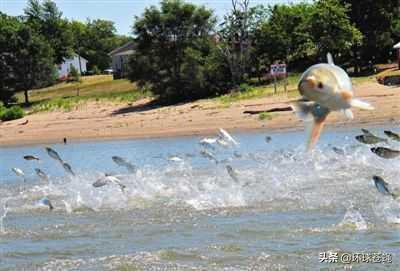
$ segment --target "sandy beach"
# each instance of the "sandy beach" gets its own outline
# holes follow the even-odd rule
[[[303,129],[303,123],[291,111],[270,113],[271,117],[261,121],[258,115],[245,114],[244,111],[268,110],[275,108],[284,108],[293,100],[281,95],[243,101],[227,105],[211,100],[204,100],[172,106],[160,107],[152,107],[148,105],[150,100],[143,100],[130,104],[109,104],[92,102],[84,105],[70,112],[55,112],[39,113],[26,116],[25,118],[0,124],[0,145],[5,146],[61,142],[65,136],[69,141],[146,138],[211,134],[221,127],[231,131],[242,131],[258,129],[264,129],[268,131],[275,131],[285,129]],[[333,113],[328,118],[327,127],[344,127],[376,125],[392,123],[400,118],[399,106],[400,102],[400,87],[391,87],[372,82],[367,82],[355,86],[355,96],[371,103],[377,110],[370,111],[353,110],[355,118],[351,120],[346,119],[342,113]]]

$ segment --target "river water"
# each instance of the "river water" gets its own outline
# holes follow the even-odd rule
[[[210,149],[218,163],[201,155],[200,137],[71,143],[66,145],[51,145],[72,168],[76,175],[67,174],[59,162],[49,157],[44,149],[47,145],[26,146],[0,149],[0,270],[344,270],[400,270],[400,202],[379,193],[374,186],[372,175],[380,175],[387,181],[393,191],[400,187],[399,174],[399,159],[385,160],[372,153],[369,146],[357,142],[354,137],[360,130],[335,130],[324,133],[315,152],[305,153],[304,143],[306,139],[304,132],[270,133],[272,140],[266,143],[266,132],[232,134],[240,145],[227,147],[215,145],[215,149]],[[114,174],[127,187],[123,190],[113,183],[95,189],[91,184],[107,173]],[[115,155],[124,157],[137,167],[137,171],[132,173],[114,163],[111,158]],[[34,172],[35,167],[50,175],[48,182],[39,179]],[[25,172],[25,181],[10,170],[16,166]],[[40,201],[46,196],[55,208],[51,211]],[[34,155],[40,157],[41,161],[25,161],[23,155]],[[400,143],[390,141],[380,145],[400,148]],[[233,178],[227,173],[227,164],[235,170]],[[349,263],[343,255],[356,257]],[[370,129],[382,135],[382,129]],[[375,263],[371,263],[373,255],[376,259]]]

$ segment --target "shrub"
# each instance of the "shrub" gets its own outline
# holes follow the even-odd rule
[[[101,74],[101,70],[95,65],[95,67],[94,65],[92,69],[92,73],[93,75],[97,75]]]
[[[2,116],[7,109],[4,105],[4,103],[0,101],[0,118]]]
[[[75,67],[71,65],[71,69],[69,74],[68,77],[67,82],[80,82],[81,80],[81,76],[79,72]]]
[[[25,116],[25,113],[23,109],[19,106],[13,106],[9,108],[4,110],[1,110],[0,113],[0,117],[2,121],[8,121],[17,119],[21,118]]]
[[[240,84],[239,89],[240,92],[247,92],[251,90],[252,90],[252,88],[249,84],[245,83],[241,83],[243,84]]]
[[[272,118],[271,114],[267,112],[263,112],[259,114],[259,119],[260,121],[267,120],[271,120]]]

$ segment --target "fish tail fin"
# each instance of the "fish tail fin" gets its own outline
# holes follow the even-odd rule
[[[358,99],[352,99],[350,103],[352,107],[358,108],[364,110],[374,110],[374,107],[372,106],[368,103]]]
[[[325,118],[316,120],[314,121],[313,125],[308,141],[307,148],[308,150],[312,150],[314,147],[319,138],[325,123],[326,117],[325,115]]]
[[[313,102],[297,102],[291,104],[292,109],[294,110],[298,117],[306,121],[313,120],[311,131],[308,141],[307,147],[309,151],[314,147],[319,138],[327,117],[330,112],[330,110],[317,104]]]
[[[306,121],[314,120],[313,122],[309,138],[308,137],[307,149],[310,150],[314,147],[317,142],[325,123],[326,118],[330,111],[328,108],[323,107],[316,103],[312,102],[296,102],[291,105],[298,117]]]
[[[327,60],[328,64],[333,65],[334,65],[333,57],[331,53],[328,52],[327,55]]]

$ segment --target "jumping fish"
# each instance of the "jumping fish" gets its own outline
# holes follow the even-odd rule
[[[312,149],[316,143],[319,137],[329,113],[333,111],[342,111],[349,119],[353,119],[352,107],[368,110],[375,109],[367,103],[353,97],[352,84],[350,79],[346,72],[341,68],[335,65],[333,61],[332,55],[328,53],[328,64],[322,63],[314,65],[307,69],[303,74],[299,82],[298,87],[303,99],[292,104],[293,109],[299,117],[305,120],[313,119],[313,125],[308,142],[308,150]]]
[[[136,167],[132,164],[129,162],[124,158],[117,156],[113,156],[112,159],[115,163],[119,166],[125,167],[129,172],[134,173],[136,172]]]
[[[389,184],[386,182],[385,182],[383,178],[375,175],[373,178],[375,186],[380,193],[387,196],[391,196],[395,199],[399,196],[397,195],[396,195],[389,190]]]
[[[371,151],[380,157],[387,159],[392,159],[397,157],[400,155],[400,151],[396,150],[388,149],[390,148],[381,147],[377,147],[375,148],[371,148]]]
[[[35,171],[39,178],[43,181],[48,182],[49,180],[48,176],[40,169],[39,168],[35,168]]]
[[[104,186],[111,183],[115,184],[119,186],[123,193],[126,187],[124,184],[122,184],[120,180],[114,176],[106,174],[105,173],[105,177],[100,178],[95,182],[92,185],[97,188],[100,187]]]
[[[75,173],[73,171],[71,166],[66,162],[62,161],[62,165],[65,171],[70,174],[74,176],[75,176]]]
[[[42,198],[39,202],[39,204],[46,206],[48,206],[50,211],[52,211],[54,208],[50,200],[46,197]]]
[[[359,135],[355,136],[355,139],[360,142],[364,144],[370,144],[368,145],[375,144],[383,142],[387,142],[387,140],[383,138],[378,137],[372,134],[366,134],[364,133],[363,135]]]
[[[218,134],[220,138],[232,143],[235,145],[238,145],[238,142],[225,130],[221,128],[219,130],[219,134]]]
[[[334,146],[333,148],[332,146],[332,150],[336,153],[340,155],[344,155],[345,153],[343,149],[339,148]]]
[[[226,164],[226,168],[229,175],[235,182],[239,182],[238,175],[237,177],[237,172],[231,167],[233,166],[227,165]]]
[[[205,144],[215,144],[217,142],[218,138],[205,138],[201,139],[199,143],[202,145]]]
[[[30,161],[34,160],[39,161],[40,159],[39,158],[32,155],[27,155],[23,157],[24,159]]]
[[[384,134],[393,140],[398,141],[400,141],[400,135],[391,131],[386,130],[385,132],[384,130]]]
[[[63,162],[61,158],[57,152],[51,148],[49,147],[47,147],[45,148],[49,156],[54,159],[62,163]]]
[[[25,174],[24,173],[21,169],[17,168],[12,168],[12,171],[19,177],[25,178]]]
[[[176,162],[182,162],[183,160],[183,159],[177,156],[172,156],[174,155],[170,156],[166,159],[169,161]]]
[[[215,158],[213,154],[206,150],[201,150],[200,153],[202,156],[212,161],[213,161],[217,164],[218,162],[216,158]]]
[[[370,135],[375,136],[373,133],[368,130],[364,128],[361,128],[362,133],[366,135]]]

